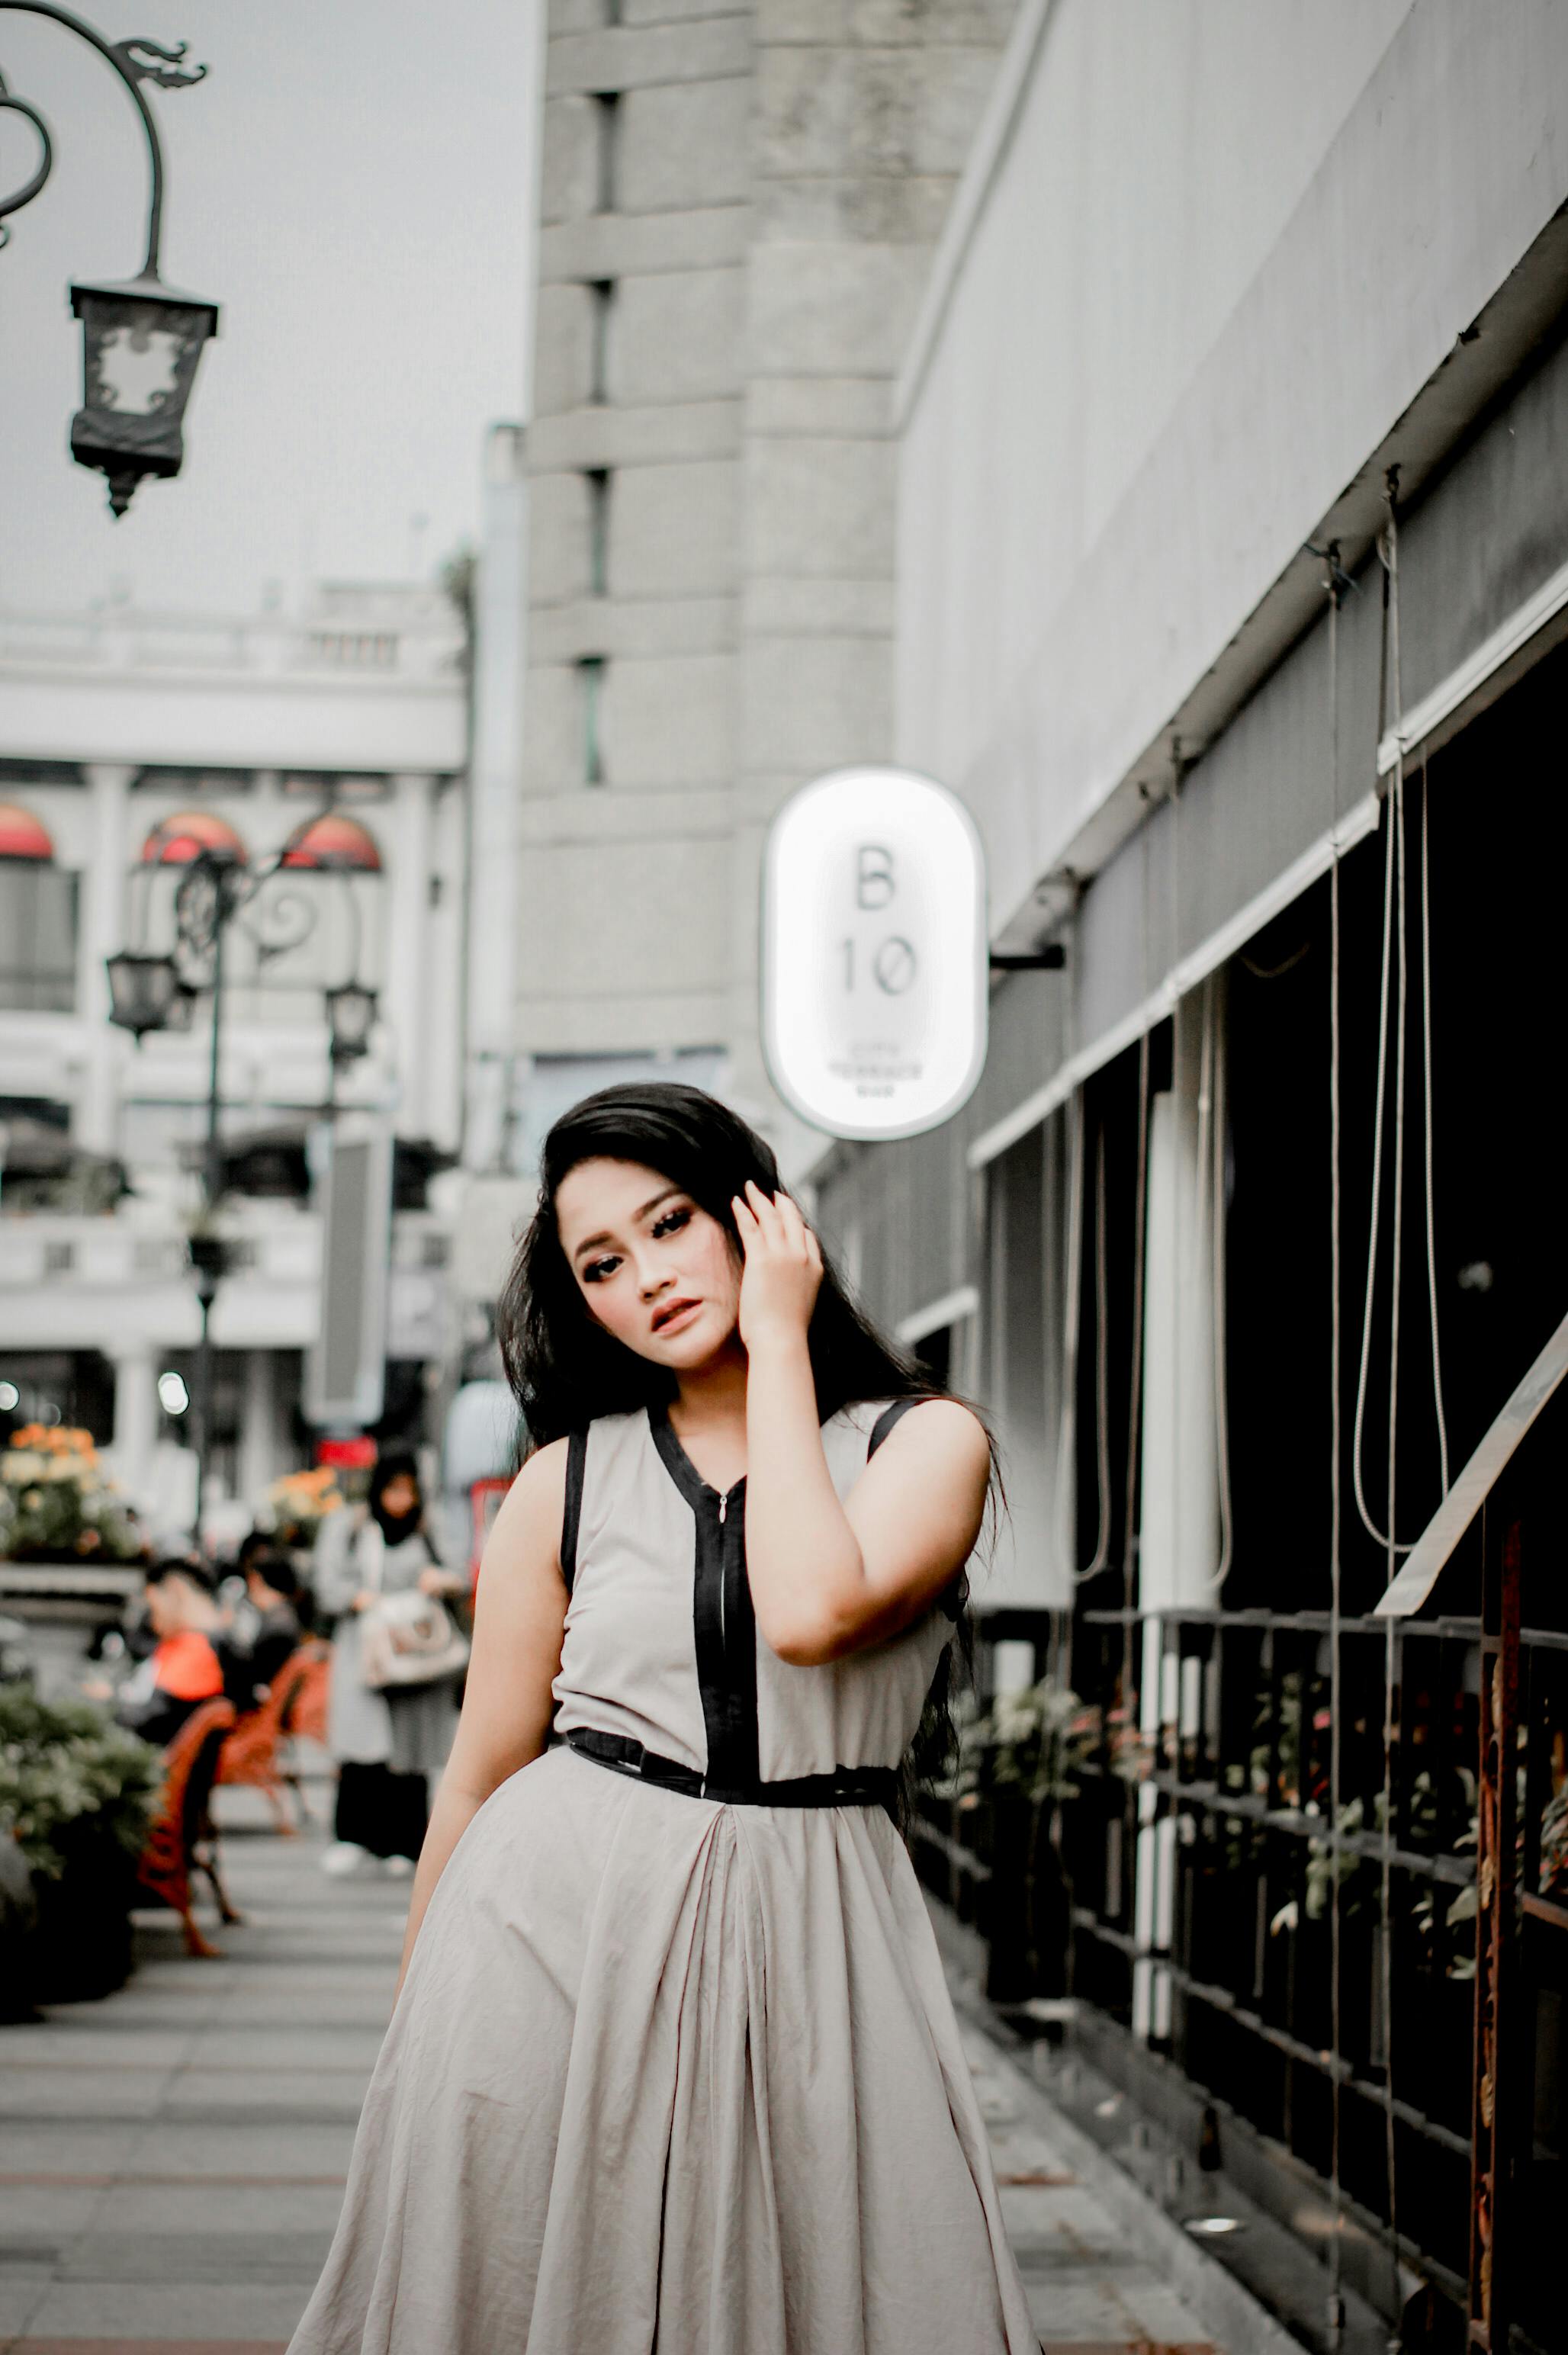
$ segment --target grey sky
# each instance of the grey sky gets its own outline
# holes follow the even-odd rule
[[[476,523],[482,438],[488,421],[522,414],[538,37],[531,0],[72,0],[107,38],[187,39],[211,73],[200,85],[166,93],[148,86],[168,162],[163,258],[165,278],[222,304],[219,337],[205,353],[187,420],[186,468],[176,484],[144,483],[126,518],[112,522],[101,477],[70,464],[66,439],[80,389],[80,331],[64,301],[70,277],[132,276],[142,261],[146,197],[145,150],[129,96],[87,46],[45,20],[0,12],[0,62],[12,91],[37,105],[54,131],[56,170],[42,197],[10,220],[11,242],[0,255],[0,602],[11,610],[74,610],[127,592],[144,607],[253,610],[274,581],[291,604],[312,578],[400,579],[427,573]],[[0,185],[10,189],[29,176],[35,149],[25,123],[0,113]]]

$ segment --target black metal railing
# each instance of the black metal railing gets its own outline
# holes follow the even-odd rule
[[[1553,1473],[1568,1420],[1554,1405],[1521,1447],[1420,1614],[1398,1620],[1305,1610],[1086,1608],[1035,1630],[1038,1661],[1070,1680],[1083,1705],[1072,1798],[1033,1814],[928,1800],[912,1835],[925,1881],[1004,1952],[993,1992],[1001,2000],[1064,1987],[1100,2021],[1163,2054],[1205,2099],[1318,2181],[1363,2250],[1385,2252],[1357,2283],[1392,2315],[1400,2303],[1394,2252],[1471,2315],[1471,2345],[1525,2350],[1568,2344],[1556,2272],[1554,2220],[1564,2211],[1563,2025],[1568,2004],[1568,1600]],[[1065,1902],[1054,1913],[1041,1902],[1040,1838],[1049,1838]],[[1045,1951],[1059,1918],[1066,1954]]]

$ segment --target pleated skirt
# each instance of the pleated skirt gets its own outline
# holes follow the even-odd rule
[[[738,1808],[659,1790],[555,1749],[501,1786],[464,1835],[435,1894],[366,2101],[339,2228],[290,2355],[1037,2355],[1038,2344],[1002,2226],[989,2155],[931,1927],[904,1846],[881,1811]]]

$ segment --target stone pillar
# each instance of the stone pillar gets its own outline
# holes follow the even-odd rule
[[[508,1108],[508,1071],[515,1047],[522,777],[523,683],[526,665],[528,504],[523,430],[513,424],[493,427],[486,444],[482,540],[475,591],[472,745],[466,785],[469,832],[465,981],[467,1053],[464,1163],[473,1169],[490,1172],[502,1167]]]
[[[91,1151],[112,1152],[116,1142],[121,1039],[108,1021],[110,996],[104,961],[125,946],[128,795],[137,769],[123,763],[93,763],[85,770],[91,801],[91,854],[81,874],[78,934],[76,1003],[86,1038],[86,1068],[74,1121],[77,1141]]]
[[[1139,1596],[1143,1609],[1209,1607],[1221,1557],[1216,1401],[1213,1236],[1215,1173],[1224,1166],[1217,1117],[1222,1114],[1223,986],[1216,977],[1184,999],[1175,1012],[1172,1084],[1153,1099],[1150,1114],[1146,1262]],[[1201,1702],[1200,1662],[1179,1659],[1163,1645],[1160,1621],[1145,1622],[1139,1723],[1146,1740],[1172,1740],[1197,1731]],[[1135,1928],[1140,1947],[1168,1947],[1174,1916],[1175,1823],[1169,1816],[1157,1823],[1154,1790],[1144,1787],[1137,1844]],[[1160,2038],[1169,2030],[1169,1982],[1159,1966],[1142,1960],[1135,1965],[1135,2032]]]
[[[270,1486],[283,1469],[274,1353],[262,1348],[247,1351],[240,1436],[237,1495],[254,1515]]]
[[[133,1502],[144,1502],[150,1497],[158,1422],[155,1354],[149,1346],[138,1343],[122,1347],[114,1352],[115,1382],[113,1412],[112,1454],[114,1475]]]
[[[427,774],[400,774],[392,779],[396,818],[386,938],[386,990],[384,1005],[393,1036],[398,1087],[397,1133],[412,1138],[426,1134],[426,1028],[424,1016],[428,986],[430,879],[432,875],[433,777]]]
[[[463,1127],[464,976],[463,967],[466,922],[464,906],[466,817],[461,781],[453,781],[443,791],[434,809],[432,833],[433,875],[439,887],[439,899],[427,916],[427,975],[423,1012],[424,1132],[443,1151],[455,1151],[460,1146]]]

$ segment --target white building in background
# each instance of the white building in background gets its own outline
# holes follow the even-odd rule
[[[403,1146],[401,1201],[426,1200],[423,1179],[461,1146],[468,838],[465,627],[452,602],[436,589],[328,584],[298,615],[149,614],[114,606],[80,617],[0,614],[0,1376],[17,1386],[23,1412],[51,1411],[112,1428],[119,1472],[132,1491],[145,1487],[164,1423],[155,1383],[195,1346],[198,1316],[183,1246],[200,1190],[193,1154],[206,1124],[211,1000],[201,999],[188,1031],[151,1034],[140,1046],[109,1024],[105,959],[125,946],[166,947],[179,865],[196,840],[217,840],[260,864],[317,812],[288,869],[251,904],[269,938],[294,943],[265,957],[241,920],[229,930],[220,1088],[233,1189],[223,1214],[237,1262],[217,1299],[219,1476],[246,1497],[293,1461],[302,1353],[317,1330],[322,1231],[305,1189],[304,1140],[328,1098],[329,1071],[323,990],[354,977],[380,994],[370,1052],[341,1074],[339,1103],[384,1112]],[[451,1353],[450,1215],[408,1207],[395,1216],[389,1357],[412,1370]],[[117,1162],[132,1189],[115,1203]]]

